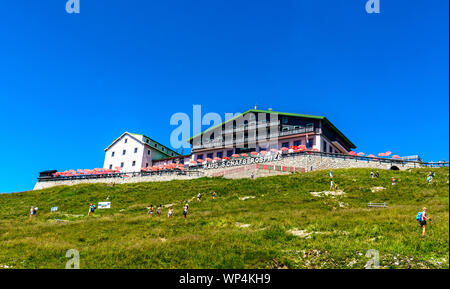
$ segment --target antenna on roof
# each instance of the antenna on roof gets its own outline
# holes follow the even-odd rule
[[[268,111],[272,111],[272,108],[268,108]]]
[[[257,104],[256,106],[255,104],[254,109],[257,110],[258,108]]]

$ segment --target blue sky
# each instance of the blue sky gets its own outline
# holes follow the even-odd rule
[[[365,0],[211,0],[119,1],[111,0],[81,1],[81,14],[65,13],[65,0],[33,1],[4,0],[0,12],[0,124],[2,131],[1,141],[0,192],[12,192],[32,189],[39,171],[49,169],[58,170],[101,167],[103,163],[104,149],[115,138],[125,131],[143,133],[167,145],[173,127],[168,123],[172,114],[178,112],[192,113],[192,104],[201,104],[203,113],[241,112],[258,104],[258,108],[326,116],[358,146],[357,151],[376,153],[388,150],[400,155],[420,154],[426,160],[448,159],[449,143],[449,37],[449,1],[380,0],[381,14],[365,13]]]

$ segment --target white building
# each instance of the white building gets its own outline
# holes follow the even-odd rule
[[[121,167],[123,172],[137,172],[141,171],[141,168],[152,166],[153,162],[159,160],[179,156],[179,154],[171,149],[151,139],[145,135],[126,132],[113,141],[105,150],[105,155],[104,168],[110,169],[114,169],[117,167]]]

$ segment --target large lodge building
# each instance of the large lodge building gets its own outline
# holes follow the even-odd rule
[[[121,167],[123,172],[137,172],[146,167],[172,163],[187,163],[191,161],[201,161],[228,158],[235,154],[275,150],[280,150],[284,147],[289,148],[293,146],[304,146],[309,150],[333,153],[347,153],[357,147],[325,117],[292,113],[277,112],[270,110],[259,110],[255,108],[240,114],[187,140],[191,145],[191,155],[182,155],[144,135],[125,132],[105,149],[105,157],[104,168],[114,168]]]

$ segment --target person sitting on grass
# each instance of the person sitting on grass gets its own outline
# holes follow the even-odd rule
[[[202,194],[199,192],[197,196],[197,201],[200,202],[201,200]]]
[[[93,203],[91,203],[89,209],[88,216],[91,216],[89,215],[94,214],[96,207]]]
[[[428,218],[427,213],[427,209],[425,206],[422,211],[417,214],[416,218],[419,223],[419,224],[422,228],[422,237],[425,237],[426,231],[426,227]]]
[[[184,207],[183,212],[184,218],[186,219],[187,218],[188,210],[188,205],[187,203]]]
[[[380,172],[376,171],[375,176],[377,178],[379,178],[379,173]]]
[[[171,207],[168,212],[168,218],[172,218],[171,217],[173,214],[173,208]]]
[[[152,218],[153,212],[154,209],[152,204],[151,204],[148,211],[148,215],[151,219]]]
[[[157,216],[160,217],[162,208],[162,205],[160,204],[157,210]]]
[[[212,195],[212,198],[215,199],[216,199],[217,195],[216,191],[214,191]]]
[[[374,173],[372,172],[370,174],[372,179],[373,177],[374,179]]]
[[[396,184],[396,180],[393,176],[391,179],[391,184],[394,185]]]

